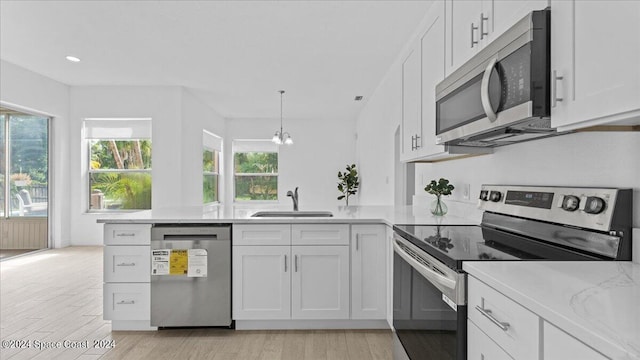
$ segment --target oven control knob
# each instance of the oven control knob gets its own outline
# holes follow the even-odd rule
[[[491,200],[493,202],[498,202],[501,200],[502,196],[501,192],[497,191],[491,191],[489,194],[489,200]]]
[[[488,199],[488,191],[486,190],[481,190],[481,192],[479,198],[479,199],[483,201],[487,201]]]
[[[604,200],[604,199],[597,197],[587,197],[586,200],[585,204],[584,209],[585,212],[591,214],[598,214],[604,211],[606,204]]]
[[[580,203],[580,199],[576,196],[571,195],[567,195],[566,197],[565,195],[562,204],[562,209],[566,210],[567,211],[574,211],[578,209]]]

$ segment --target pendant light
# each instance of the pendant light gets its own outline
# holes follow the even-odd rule
[[[280,145],[282,144],[289,145],[293,144],[292,138],[288,132],[283,132],[283,98],[284,90],[279,90],[281,100],[280,129],[280,130],[275,132],[274,137],[273,135],[272,141],[276,144]]]

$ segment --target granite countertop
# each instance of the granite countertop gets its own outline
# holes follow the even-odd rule
[[[464,270],[553,324],[612,359],[640,359],[640,264],[628,262],[551,262],[547,261],[535,262],[465,262]]]
[[[433,216],[427,208],[408,206],[349,206],[323,207],[310,209],[300,208],[301,211],[308,210],[329,211],[333,212],[334,217],[300,218],[293,217],[271,218],[254,218],[250,216],[259,211],[290,211],[292,206],[254,206],[250,207],[242,206],[201,206],[174,208],[156,209],[115,215],[111,214],[97,214],[99,223],[221,223],[225,222],[232,223],[354,223],[383,223],[388,225],[401,224],[414,225],[412,224],[475,225],[481,222],[481,212],[472,205],[468,204],[459,205],[456,211],[450,211],[447,215],[440,217]]]

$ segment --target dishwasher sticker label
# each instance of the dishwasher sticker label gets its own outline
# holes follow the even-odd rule
[[[207,249],[188,249],[188,268],[187,277],[207,277]]]
[[[170,269],[170,275],[187,275],[188,271],[188,249],[172,249],[170,253],[170,263],[169,261]]]
[[[169,264],[171,249],[158,249],[156,250],[152,250],[152,275],[169,275]]]

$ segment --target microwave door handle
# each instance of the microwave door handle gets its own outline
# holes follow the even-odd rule
[[[497,58],[493,58],[490,62],[486,68],[483,75],[481,85],[481,102],[486,115],[489,120],[493,122],[497,119],[497,115],[492,108],[490,100],[489,91],[489,85],[491,74],[497,62]]]

